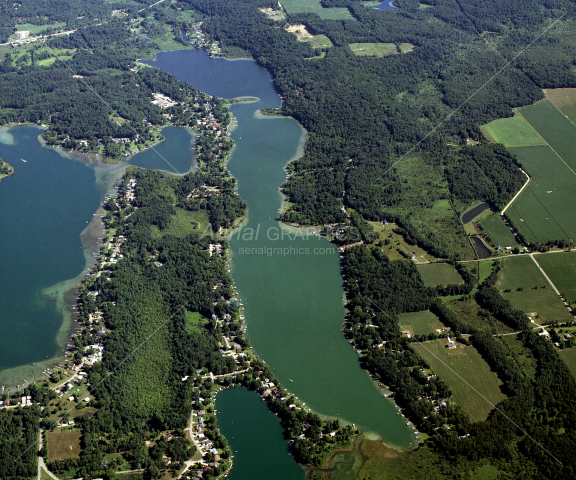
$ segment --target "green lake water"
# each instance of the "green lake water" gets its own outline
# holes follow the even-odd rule
[[[221,432],[227,439],[233,454],[233,467],[227,478],[234,480],[256,479],[261,480],[302,480],[305,476],[303,471],[294,461],[289,452],[287,443],[283,436],[283,429],[278,420],[256,393],[240,388],[231,388],[218,394],[216,404],[218,423]]]
[[[376,433],[392,446],[407,449],[414,438],[403,417],[397,415],[394,405],[380,393],[365,371],[361,369],[356,353],[339,331],[345,314],[339,253],[332,245],[316,236],[282,234],[283,227],[276,220],[282,198],[278,189],[286,177],[283,167],[300,153],[304,131],[297,122],[289,118],[260,116],[259,109],[279,107],[281,102],[273,87],[270,75],[253,61],[210,59],[203,51],[189,51],[161,52],[153,62],[146,62],[172,74],[205,92],[227,98],[246,96],[259,97],[258,102],[234,104],[231,109],[238,123],[232,135],[237,145],[229,164],[230,171],[238,179],[240,195],[249,203],[248,221],[231,239],[233,276],[244,307],[250,341],[257,354],[267,362],[283,385],[319,414],[341,419]]]

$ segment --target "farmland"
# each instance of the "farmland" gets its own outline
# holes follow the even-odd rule
[[[544,93],[547,99],[574,123],[576,124],[576,88],[559,88],[557,89],[545,89]]]
[[[520,116],[516,116],[509,118],[505,118],[493,121],[482,127],[495,142],[504,144],[507,147],[533,146],[538,145],[545,145],[546,142],[542,139],[534,129],[525,119]]]
[[[572,169],[576,170],[576,152],[573,147],[576,141],[576,126],[559,111],[551,102],[545,100],[532,105],[518,109],[518,111],[538,132],[558,154]]]
[[[495,247],[500,246],[504,248],[509,246],[512,247],[518,246],[514,235],[511,231],[505,224],[499,214],[493,214],[482,220],[480,222],[481,227],[488,236],[491,242]]]
[[[576,377],[576,348],[566,348],[558,351],[561,358],[564,360],[573,376]]]
[[[81,451],[80,442],[81,432],[57,432],[49,432],[46,434],[47,438],[47,461],[52,462],[57,460],[61,460],[69,458],[74,458],[78,457]]]
[[[412,335],[423,335],[434,334],[436,329],[440,329],[445,326],[439,321],[438,317],[428,310],[411,313],[403,313],[398,316],[398,320],[401,325],[402,330],[410,330]]]
[[[544,242],[555,239],[567,239],[576,238],[576,218],[572,213],[576,208],[576,199],[573,194],[576,189],[576,176],[549,146],[545,146],[510,148],[511,152],[517,155],[531,179],[527,187],[506,212],[516,228],[529,240]]]
[[[535,256],[535,258],[557,288],[565,297],[567,302],[571,304],[576,304],[576,251],[569,253],[564,253],[540,255]]]
[[[539,288],[543,286],[548,286],[548,282],[542,274],[532,259],[528,256],[509,257],[502,261],[500,274],[496,285],[501,291],[506,289],[515,290],[519,288],[526,289],[531,289],[535,287]]]
[[[461,284],[463,283],[463,279],[452,265],[439,263],[440,264],[428,264],[418,265],[417,267],[426,287],[434,287],[438,285]]]
[[[551,322],[570,322],[574,318],[569,314],[567,310],[552,288],[548,287],[544,289],[541,288],[518,291],[506,292],[502,294],[504,298],[510,301],[512,305],[527,314],[532,314],[536,313],[537,317],[532,317],[537,324],[548,324]]]
[[[316,13],[321,19],[342,20],[354,20],[348,9],[340,7],[336,8],[323,8],[320,3],[320,0],[285,0],[281,2],[284,9],[288,14],[305,13]]]
[[[500,389],[501,382],[495,373],[491,371],[488,365],[474,348],[457,343],[456,349],[446,349],[446,339],[440,339],[419,344],[413,344],[414,349],[431,365],[432,371],[444,381],[452,391],[454,400],[469,416],[472,421],[484,420],[492,409],[492,404],[497,404],[506,398]],[[470,382],[471,386],[464,382]],[[481,392],[482,396],[476,392]]]

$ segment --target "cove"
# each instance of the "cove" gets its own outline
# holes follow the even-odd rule
[[[232,480],[275,480],[279,478],[286,480],[302,480],[305,476],[303,471],[294,461],[289,452],[286,441],[283,436],[283,429],[278,420],[256,393],[240,388],[233,388],[222,391],[217,395],[216,404],[218,424],[221,432],[226,438],[234,455],[233,466],[228,478]]]
[[[284,166],[302,153],[304,130],[291,118],[262,116],[259,109],[280,107],[281,101],[273,87],[271,75],[253,61],[212,59],[202,50],[186,50],[160,53],[155,60],[142,62],[162,69],[208,94],[229,98],[245,96],[258,97],[256,102],[234,104],[231,109],[238,123],[232,135],[237,144],[228,167],[238,181],[240,195],[248,204],[248,218],[242,228],[231,236],[233,277],[244,306],[250,341],[257,354],[267,362],[283,385],[319,414],[354,424],[381,437],[387,444],[402,449],[409,448],[414,438],[403,417],[397,415],[393,403],[384,398],[368,375],[360,366],[357,355],[339,331],[345,314],[343,303],[343,281],[341,276],[338,251],[328,242],[313,235],[282,234],[283,226],[276,221],[282,198],[279,189],[285,178]]]

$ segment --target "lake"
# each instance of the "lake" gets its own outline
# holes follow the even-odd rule
[[[248,202],[248,220],[231,238],[232,274],[245,310],[248,336],[256,352],[270,367],[283,385],[319,414],[355,424],[382,437],[386,443],[399,448],[407,448],[415,441],[403,418],[397,415],[393,403],[384,397],[360,365],[357,354],[339,331],[344,317],[343,288],[338,251],[327,241],[301,231],[288,230],[276,221],[282,200],[279,188],[285,179],[284,165],[301,154],[304,129],[291,118],[261,116],[259,109],[279,107],[282,101],[274,90],[270,74],[251,60],[210,59],[204,51],[185,50],[159,53],[154,61],[143,62],[168,72],[209,94],[230,98],[245,96],[259,97],[257,102],[241,102],[230,107],[238,124],[232,134],[237,143],[229,164],[230,172],[238,179],[239,193]]]

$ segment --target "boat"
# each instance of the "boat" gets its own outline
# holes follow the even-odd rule
[[[20,160],[26,163],[27,163],[27,160],[26,160],[22,158]]]

